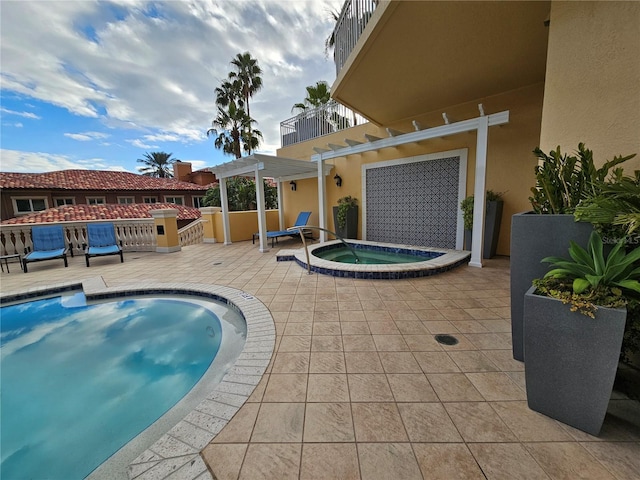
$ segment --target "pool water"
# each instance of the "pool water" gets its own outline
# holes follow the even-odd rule
[[[353,264],[357,263],[362,264],[394,264],[423,262],[438,255],[437,254],[426,256],[392,251],[380,249],[369,249],[356,244],[355,251],[359,260],[358,263],[351,250],[343,245],[324,250],[314,252],[313,254],[318,257],[327,260],[336,262]]]
[[[86,305],[82,293],[73,296],[51,298],[0,308],[0,353],[3,368],[0,387],[2,418],[1,427],[2,449],[0,470],[3,478],[63,479],[68,480],[84,478],[109,457],[172,407],[193,387],[207,370],[219,350],[222,337],[221,318],[230,315],[230,309],[221,303],[165,298],[137,298]]]

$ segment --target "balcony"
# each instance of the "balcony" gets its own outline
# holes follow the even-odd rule
[[[336,67],[336,76],[338,75],[355,46],[379,2],[378,0],[347,0],[344,4],[337,22],[333,33],[334,47],[334,59]]]
[[[281,122],[280,126],[281,138],[281,146],[284,147],[340,131],[367,122],[365,118],[332,99],[326,105],[313,109],[307,109],[296,116],[288,119]]]

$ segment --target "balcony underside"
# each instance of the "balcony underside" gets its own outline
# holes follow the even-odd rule
[[[548,29],[544,24],[549,15],[550,2],[451,2],[393,1],[379,5],[332,88],[332,97],[378,125],[391,125],[402,120],[416,118],[423,114],[544,81],[545,75]]]

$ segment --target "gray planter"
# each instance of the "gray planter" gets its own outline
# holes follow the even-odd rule
[[[485,217],[484,242],[483,245],[483,258],[486,259],[493,258],[496,254],[497,246],[501,223],[504,201],[500,200],[496,201],[487,201],[487,209]],[[471,250],[472,238],[472,230],[464,229],[464,241],[463,245],[465,250]]]
[[[512,341],[513,358],[520,361],[524,361],[523,344],[523,305],[525,292],[531,287],[533,279],[542,278],[549,268],[548,264],[541,263],[542,259],[548,256],[560,256],[567,257],[571,239],[585,248],[593,227],[590,223],[582,222],[575,222],[573,215],[542,215],[531,212],[517,214],[512,216],[510,264]]]
[[[358,206],[352,207],[347,211],[346,222],[343,228],[338,227],[337,212],[338,214],[338,207],[334,205],[333,210],[333,215],[334,221],[335,231],[341,238],[346,239],[357,239],[358,221]]]
[[[534,294],[535,286],[526,291],[524,303],[525,373],[527,396],[529,408],[593,435],[598,436],[605,417],[616,374],[626,320],[626,309],[597,308],[595,320],[578,312],[571,312],[570,307],[559,300]]]

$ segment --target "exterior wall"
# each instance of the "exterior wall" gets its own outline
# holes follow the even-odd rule
[[[490,127],[488,143],[487,188],[503,194],[505,202],[497,251],[498,255],[509,255],[511,216],[515,213],[529,210],[529,190],[535,184],[534,169],[536,161],[532,151],[539,143],[544,84],[536,84],[513,91],[433,112],[389,126],[403,132],[413,131],[412,119],[419,121],[423,128],[443,125],[442,112],[446,112],[451,122],[477,117],[479,113],[477,104],[482,103],[487,114],[495,113],[506,110],[510,110],[510,123],[500,127]],[[334,230],[331,206],[336,205],[339,197],[350,195],[362,200],[361,168],[362,164],[403,158],[464,148],[468,148],[467,185],[467,194],[472,194],[475,175],[476,134],[466,133],[442,138],[340,158],[331,161],[335,166],[330,176],[326,178],[327,198],[327,225],[330,230]],[[313,146],[326,148],[327,143],[345,145],[344,138],[363,141],[365,132],[383,138],[389,136],[385,129],[368,123],[310,141],[279,149],[278,155],[291,158],[308,159],[314,154]],[[284,205],[288,224],[294,221],[298,211],[308,209],[317,213],[317,180],[298,181],[297,192],[284,189]],[[342,187],[337,187],[332,179],[336,172],[343,178]],[[362,238],[362,226],[360,218],[359,237]]]
[[[584,142],[587,147],[594,151],[594,159],[601,164],[617,155],[639,154],[624,165],[624,170],[629,174],[640,167],[640,2],[614,2],[552,2],[542,124],[540,144],[542,149],[547,152],[559,145],[567,152],[576,150],[579,142]]]
[[[258,232],[258,222],[257,211],[247,211],[229,212],[229,218],[231,237],[231,242],[251,240],[253,235]],[[223,214],[220,212],[214,214],[214,232],[216,242],[224,243],[223,218]],[[275,231],[279,230],[278,219],[278,210],[266,210],[266,216],[267,230]]]

